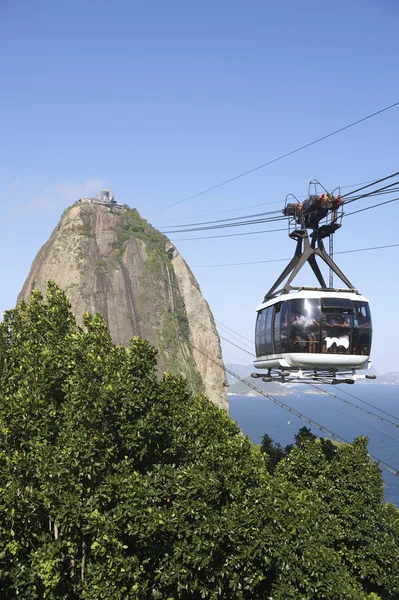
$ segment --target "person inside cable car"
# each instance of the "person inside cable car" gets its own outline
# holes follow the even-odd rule
[[[307,317],[305,326],[307,330],[307,334],[309,343],[309,353],[314,353],[317,351],[317,347],[318,335],[316,335],[316,331],[311,328],[318,328],[320,325],[319,321],[315,318]]]
[[[294,351],[305,352],[307,351],[307,336],[305,331],[306,321],[306,317],[298,309],[293,316],[292,324],[294,327],[293,331],[294,333]]]
[[[363,314],[367,311],[364,307],[356,308],[354,319],[354,327],[353,354],[368,355],[370,351],[371,337],[370,328],[371,330],[371,325],[370,320],[366,314]]]
[[[338,353],[344,353],[348,354],[350,351],[350,329],[344,333],[343,328],[351,328],[350,315],[347,313],[344,314],[334,313],[323,317],[323,326],[326,327],[326,332],[323,331],[323,336],[325,344],[323,348],[323,352]]]

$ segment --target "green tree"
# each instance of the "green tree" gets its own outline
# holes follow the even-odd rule
[[[369,462],[364,440],[338,449],[336,458],[328,458],[318,441],[303,444],[278,463],[274,477],[266,471],[267,457],[244,436],[231,418],[201,395],[190,394],[183,379],[166,374],[160,382],[156,375],[156,352],[146,341],[135,338],[128,349],[113,345],[103,318],[85,315],[84,328],[77,328],[65,295],[51,282],[45,300],[36,290],[29,301],[6,313],[0,327],[0,588],[4,599],[175,599],[312,599],[316,598],[364,600],[370,591],[392,600],[398,592],[398,564],[393,552],[398,539],[397,509],[382,503],[380,472]],[[357,523],[362,510],[370,522]]]
[[[274,441],[268,434],[264,434],[261,443],[260,448],[261,452],[267,454],[269,461],[268,459],[267,467],[269,472],[273,473],[278,462],[284,458],[290,452],[294,445],[289,445],[283,448],[280,443]]]
[[[349,571],[368,593],[375,593],[382,597],[395,599],[399,597],[399,562],[397,549],[399,540],[398,513],[397,508],[383,502],[383,480],[378,466],[370,460],[367,448],[367,437],[359,437],[351,444],[333,443],[327,440],[316,440],[300,444],[276,468],[276,478],[285,482],[289,481],[304,492],[315,491],[318,497],[323,500],[325,518],[332,517],[337,524],[339,533],[334,540],[333,548],[340,553]]]
[[[311,432],[311,429],[305,426],[303,426],[294,437],[296,445],[298,445],[306,441],[313,441],[317,439],[317,436]]]

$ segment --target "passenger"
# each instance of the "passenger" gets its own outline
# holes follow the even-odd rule
[[[315,331],[308,331],[307,333],[309,344],[309,351],[310,353],[314,353],[316,352],[317,340],[318,336],[317,336]],[[315,327],[319,327],[320,325],[319,321],[315,318],[309,316],[306,320],[305,326],[306,328]]]
[[[333,314],[329,316],[328,315],[326,324],[329,329],[328,334],[325,338],[326,344],[326,351],[328,350],[333,353],[348,353],[350,349],[350,343],[349,334],[343,332],[342,329],[345,328],[350,327],[350,319],[349,315]]]
[[[299,352],[307,352],[307,336],[305,330],[306,321],[306,317],[298,310],[294,313],[294,318],[292,324],[294,327],[294,334],[295,338],[294,347],[294,351]]]
[[[369,354],[370,342],[371,338],[370,337],[370,332],[366,332],[362,331],[364,332],[358,334],[358,354],[367,355]],[[358,329],[370,329],[370,323],[367,318],[363,313],[359,312],[358,317]]]
[[[363,328],[370,327],[370,324],[365,316],[361,313],[359,313],[358,316],[358,326],[359,328]]]
[[[293,322],[293,325],[298,326],[305,326],[306,321],[306,317],[301,312],[297,311],[296,310]]]

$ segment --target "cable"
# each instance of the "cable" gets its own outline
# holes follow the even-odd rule
[[[286,216],[282,215],[281,216],[271,217],[243,221],[236,223],[228,223],[216,225],[211,225],[200,227],[196,227],[188,229],[179,229],[174,231],[170,230],[162,230],[161,233],[166,234],[184,233],[188,232],[189,233],[199,231],[207,231],[211,230],[228,228],[237,227],[267,223],[277,222],[286,220]]]
[[[242,210],[247,210],[251,208],[256,208],[262,206],[266,206],[279,203],[281,205],[281,200],[274,201],[265,203],[261,203],[253,205],[220,211],[211,213],[207,213],[194,216],[176,218],[175,221],[182,221],[194,218],[200,218],[204,217],[213,216],[235,212]],[[340,186],[340,189],[345,189],[349,187],[371,183],[372,184],[377,183],[374,181],[364,181],[366,182],[361,182],[344,186]],[[307,194],[303,195],[295,195],[298,199],[303,198],[308,198]],[[160,226],[153,226],[158,228],[166,225]],[[354,193],[360,190],[354,190],[353,193]],[[171,225],[167,225],[168,227]]]
[[[190,224],[185,224],[184,227],[195,227],[201,225],[220,223],[232,221],[236,221],[242,219],[271,215],[281,214],[281,210],[276,210],[274,211],[270,211],[262,213],[259,213],[226,219],[222,219],[209,221]],[[163,227],[171,227],[173,228],[182,227],[182,225],[166,225]]]
[[[386,431],[382,428],[374,424],[368,422],[363,419],[358,419],[352,416],[348,415],[337,408],[333,406],[324,404],[322,401],[315,398],[315,401],[319,403],[324,407],[328,406],[329,409],[340,414],[361,425],[381,433],[389,438],[393,439],[394,441],[399,442],[399,438],[392,434]],[[324,393],[327,395],[335,396],[336,399],[344,401],[344,400],[337,396],[325,390],[320,389],[320,392]],[[370,414],[377,417],[378,416],[371,413]]]
[[[301,151],[352,127],[374,117],[399,105],[399,101],[398,101],[371,114],[336,130],[309,143],[303,145],[295,149],[269,161],[218,184],[210,187],[202,191],[149,213],[148,216],[159,212],[193,199],[219,188],[230,183],[279,161],[285,158]]]
[[[263,219],[258,222],[263,222],[264,218],[270,216],[270,220],[284,220],[284,215],[277,218],[271,216],[281,214],[283,211],[278,210],[244,215],[238,217],[231,217],[224,219],[220,219],[202,222],[192,223],[188,223],[184,225],[168,225],[160,226],[167,228],[169,227],[176,230],[175,233],[184,232],[195,231],[198,229],[184,229],[187,228],[196,228],[202,225],[212,225],[224,223],[228,224],[225,226],[231,226],[231,223],[237,221],[242,221],[259,217]],[[346,195],[348,199],[343,203],[348,204],[367,197],[381,195],[387,193],[391,193],[399,191],[399,180],[392,183],[372,191],[352,197],[352,192]],[[379,180],[372,182],[366,188],[391,178],[396,175],[396,173]],[[171,231],[164,231],[164,233],[174,233]],[[360,190],[365,188],[358,188]],[[177,228],[181,228],[178,231]]]
[[[371,407],[388,416],[398,421],[399,421],[399,417],[397,417],[368,402],[352,394],[345,390],[340,388],[342,392],[343,392],[349,396]]]
[[[186,233],[190,233],[198,231],[207,231],[211,230],[262,224],[265,223],[279,222],[285,220],[287,217],[283,215],[279,216],[273,216],[280,211],[270,211],[270,212],[247,215],[236,218],[210,221],[196,224],[188,224],[187,228],[171,230],[162,230],[161,233],[165,234]],[[358,196],[353,198],[349,198],[344,204],[348,204],[358,200],[373,196],[393,193],[399,190],[399,181],[395,181],[394,183]],[[379,203],[373,206],[380,206],[395,201],[395,200],[388,201]],[[254,218],[259,216],[263,217],[258,219]],[[200,228],[196,225],[203,225]],[[181,226],[171,226],[176,228]],[[197,240],[202,238],[193,238]],[[373,207],[369,207],[364,210]]]
[[[291,257],[287,258],[272,259],[261,261],[255,261],[236,263],[215,264],[205,265],[191,265],[191,268],[206,268],[219,267],[240,266],[269,263],[276,262],[289,261]],[[380,246],[349,250],[336,252],[335,254],[341,254],[354,253],[388,248],[399,247],[399,243],[393,244]]]
[[[281,211],[269,211],[269,212],[246,215],[240,217],[202,222],[185,225],[183,229],[178,229],[179,225],[169,226],[174,228],[174,230],[162,230],[162,234],[186,233],[236,227],[282,221],[286,219],[286,215],[281,215]],[[351,203],[360,199],[385,193],[392,193],[399,190],[399,188],[387,189],[399,185],[399,181],[395,181],[394,183],[384,187],[356,197],[348,199],[345,204]],[[276,215],[280,213],[280,217]]]
[[[245,340],[251,343],[252,347],[253,345],[253,340],[251,340],[248,338],[230,328],[219,321],[218,322],[215,318],[215,322],[226,329],[234,333]]]
[[[352,202],[368,197],[385,193],[391,193],[396,192],[398,188],[399,181],[398,180],[390,184],[377,189],[378,190],[373,190],[367,193],[352,197],[353,196],[349,196],[348,199],[343,202],[344,205],[349,204]]]
[[[399,424],[395,423],[390,420],[384,418],[374,413],[338,396],[332,392],[330,392],[319,387],[314,384],[307,384],[311,387],[323,393],[333,397],[356,409],[361,411],[383,422],[385,422],[398,429],[399,429]],[[393,438],[398,441],[398,438]]]
[[[229,335],[238,342],[240,343],[251,351],[251,356],[253,356],[254,344],[253,340],[248,340],[250,342],[250,346],[247,342],[241,340],[236,336],[238,335],[232,335],[234,334],[233,330],[230,329],[231,333],[226,332],[226,335]],[[229,330],[229,328],[223,325],[222,323],[218,322],[219,327]],[[245,336],[239,336],[243,338]],[[247,338],[243,339],[247,340]]]
[[[179,241],[191,241],[207,239],[213,239],[230,237],[234,237],[246,235],[255,235],[265,233],[270,233],[277,232],[286,231],[286,227],[281,228],[270,230],[263,230],[251,232],[246,232],[230,234],[226,234],[211,236],[207,236],[188,238],[184,238],[170,239],[174,242]]]
[[[361,209],[354,211],[350,213],[345,213],[345,217],[372,209],[380,206],[395,202],[399,200],[399,197],[394,198],[394,199],[387,201],[374,205]]]
[[[224,337],[219,334],[218,334],[220,339],[222,339],[227,342],[244,352],[252,357],[254,357],[254,355],[253,351],[250,351],[245,349]],[[198,323],[204,328],[211,331],[215,331],[212,329],[208,326],[202,323],[197,319],[195,317],[191,317],[192,319]]]
[[[394,173],[386,177],[380,179],[373,182],[364,182],[369,184],[347,193],[342,196],[342,198],[344,198],[349,195],[352,194],[357,193],[357,192],[382,182],[393,177],[397,175],[399,175],[399,172]]]

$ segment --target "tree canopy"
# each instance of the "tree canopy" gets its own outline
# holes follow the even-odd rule
[[[65,294],[50,282],[46,298],[34,290],[30,300],[5,313],[0,329],[0,586],[2,598],[91,599],[270,599],[277,600],[325,598],[329,600],[399,598],[399,522],[396,508],[383,502],[383,485],[380,470],[369,459],[365,437],[351,443],[331,446],[308,436],[268,473],[268,456],[246,438],[229,416],[202,396],[189,393],[185,381],[166,372],[160,381],[156,374],[156,351],[146,341],[135,338],[128,349],[113,345],[103,317],[86,315],[83,328],[77,327]]]

